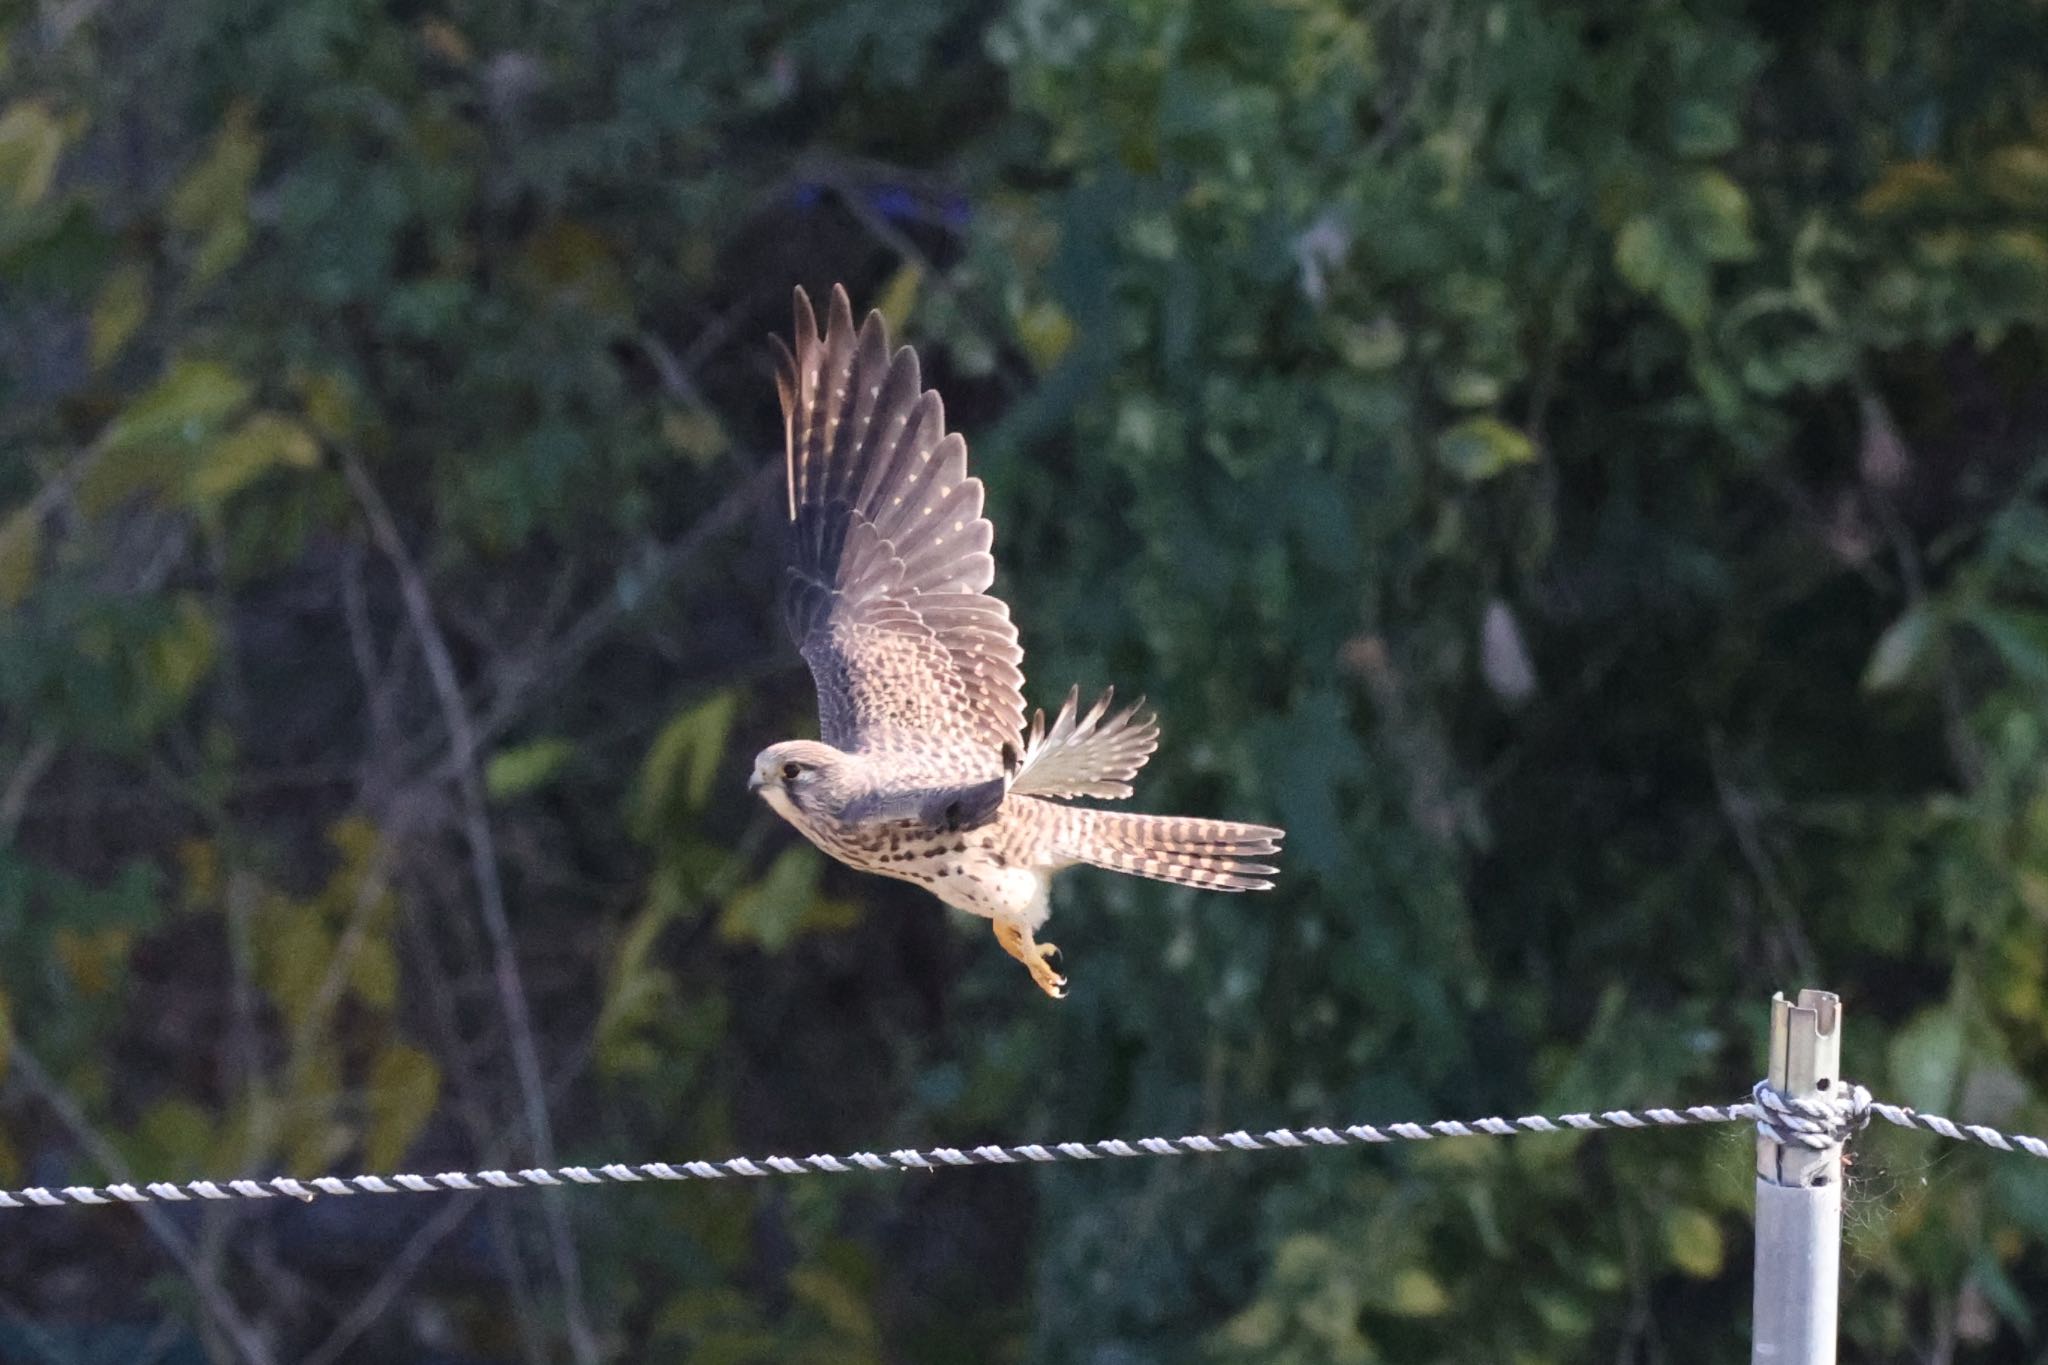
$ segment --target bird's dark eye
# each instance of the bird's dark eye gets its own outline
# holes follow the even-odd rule
[[[796,761],[785,762],[782,768],[782,777],[785,782],[794,782],[799,776],[803,770],[802,765]]]

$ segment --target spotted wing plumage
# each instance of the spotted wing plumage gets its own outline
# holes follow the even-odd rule
[[[784,595],[785,618],[817,685],[822,739],[843,750],[945,756],[952,777],[981,779],[998,774],[1023,728],[1022,651],[1006,604],[986,592],[993,580],[992,527],[982,515],[983,485],[967,473],[965,441],[946,429],[940,396],[922,387],[918,357],[908,346],[891,351],[880,314],[871,313],[857,331],[845,291],[835,287],[822,337],[806,294],[796,290],[794,348],[780,349],[778,381],[785,421],[792,548]]]

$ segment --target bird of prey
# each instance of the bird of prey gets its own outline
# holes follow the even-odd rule
[[[1255,860],[1277,852],[1284,831],[1263,825],[1110,811],[1067,804],[1074,798],[1120,799],[1158,744],[1157,720],[1139,703],[1111,713],[1109,691],[1084,712],[1073,689],[1049,728],[1040,710],[1026,731],[1020,646],[1006,603],[988,593],[995,571],[981,482],[968,474],[964,439],[946,431],[941,397],[921,384],[919,359],[909,346],[892,351],[878,312],[856,329],[846,292],[835,286],[823,336],[805,291],[795,291],[794,349],[778,344],[778,386],[785,423],[790,551],[783,591],[785,619],[816,683],[822,740],[777,742],[758,754],[748,785],[824,852],[856,868],[920,884],[948,904],[991,920],[1000,945],[1055,999],[1067,993],[1053,944],[1034,940],[1047,915],[1050,875],[1077,862],[1183,885],[1233,892],[1270,889],[1274,866]]]

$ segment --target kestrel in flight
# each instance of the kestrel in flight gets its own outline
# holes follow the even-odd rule
[[[1283,830],[1262,825],[1100,810],[1065,804],[1073,798],[1121,799],[1158,743],[1157,720],[1137,704],[1110,714],[1110,691],[1083,713],[1072,690],[1049,729],[1040,710],[1026,733],[1020,646],[1006,603],[988,593],[995,571],[981,481],[968,475],[964,438],[946,431],[940,395],[922,387],[918,357],[908,346],[892,351],[878,312],[856,330],[846,292],[835,286],[823,337],[805,292],[795,292],[794,353],[779,344],[778,384],[785,421],[791,548],[783,598],[785,618],[815,680],[823,740],[778,742],[759,753],[748,785],[824,852],[856,868],[924,885],[946,903],[991,920],[999,943],[1056,999],[1067,985],[1051,962],[1058,949],[1033,937],[1047,917],[1050,875],[1077,862],[1174,883],[1230,892],[1270,889],[1274,867],[1254,859],[1277,853]]]

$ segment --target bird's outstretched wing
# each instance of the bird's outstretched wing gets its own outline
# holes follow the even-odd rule
[[[946,432],[939,394],[922,388],[918,358],[908,346],[891,352],[884,322],[873,312],[856,331],[846,293],[835,286],[823,337],[804,290],[795,292],[794,349],[780,348],[778,382],[785,419],[792,546],[784,596],[785,617],[816,682],[824,742],[849,751],[893,750],[957,758],[962,778],[999,774],[1023,729],[1022,653],[1006,604],[986,592],[993,579],[992,526],[982,515],[983,487],[967,473],[965,441]]]
[[[1156,717],[1144,709],[1143,698],[1114,715],[1107,715],[1115,692],[1108,688],[1085,714],[1079,710],[1079,687],[1071,689],[1048,733],[1043,710],[1034,713],[1028,740],[1011,789],[1020,794],[1057,798],[1084,797],[1122,799],[1133,795],[1130,781],[1158,747],[1159,729]]]

